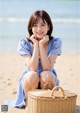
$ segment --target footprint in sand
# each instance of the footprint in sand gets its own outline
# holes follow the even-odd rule
[[[10,83],[6,84],[9,86],[12,84]]]
[[[7,81],[8,79],[8,81],[12,79],[8,78]]]
[[[70,68],[69,70],[72,71],[74,69]]]
[[[17,92],[18,91],[13,91],[13,94],[16,94]]]
[[[0,77],[0,79],[3,79],[3,77]]]

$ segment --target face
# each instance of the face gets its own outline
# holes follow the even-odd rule
[[[44,37],[47,33],[49,29],[49,27],[46,21],[44,23],[43,21],[40,17],[38,21],[38,22],[33,25],[32,30],[33,34],[38,38],[40,39],[43,38],[43,35]]]

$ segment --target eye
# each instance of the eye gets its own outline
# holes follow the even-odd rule
[[[35,27],[37,27],[37,24],[32,25]]]
[[[45,26],[43,23],[41,26]]]
[[[45,26],[44,22],[42,25],[41,23],[41,26]]]

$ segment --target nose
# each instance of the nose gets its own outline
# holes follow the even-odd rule
[[[40,30],[41,28],[41,26],[39,26],[38,25],[37,30]]]

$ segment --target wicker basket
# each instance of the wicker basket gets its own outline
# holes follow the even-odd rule
[[[75,113],[76,100],[77,96],[76,94],[72,93],[71,93],[68,91],[64,91],[61,87],[57,86],[55,87],[51,90],[39,90],[29,91],[28,94],[28,113]],[[59,88],[60,90],[57,89]]]

